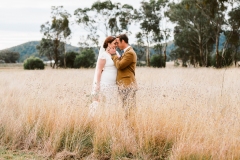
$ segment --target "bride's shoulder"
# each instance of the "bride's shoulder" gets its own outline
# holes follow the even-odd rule
[[[105,51],[101,52],[102,53],[98,56],[101,57],[99,58],[106,59],[106,57],[107,57],[109,53],[106,51]]]

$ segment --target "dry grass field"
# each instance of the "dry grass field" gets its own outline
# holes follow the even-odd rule
[[[91,160],[98,159],[124,159],[147,160],[151,159],[188,160],[233,160],[240,159],[240,82],[240,72],[238,68],[219,69],[207,68],[179,68],[169,67],[164,69],[148,68],[137,68],[136,75],[139,86],[137,93],[137,108],[135,112],[129,119],[125,119],[123,111],[119,106],[111,106],[107,108],[103,105],[98,109],[94,117],[90,117],[88,107],[91,99],[86,95],[90,94],[94,69],[61,69],[55,70],[51,69],[28,71],[18,68],[0,67],[0,145],[8,150],[30,151],[47,159],[87,159]]]

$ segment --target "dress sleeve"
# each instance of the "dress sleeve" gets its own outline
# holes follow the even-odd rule
[[[99,58],[102,59],[106,59],[107,52],[102,52],[100,56],[99,54]]]

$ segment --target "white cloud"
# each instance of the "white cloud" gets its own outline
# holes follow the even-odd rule
[[[30,41],[32,41],[41,39],[41,35],[35,32],[27,32],[11,31],[0,31],[0,36],[1,34],[0,41],[0,49],[4,49],[9,48],[13,46],[14,46]]]
[[[73,17],[74,10],[78,8],[90,7],[93,3],[98,0],[20,0],[4,0],[6,1],[1,1],[0,10],[0,50],[3,49],[12,47],[29,41],[36,40],[41,40],[42,36],[40,32],[40,26],[46,22],[50,20],[51,10],[51,6],[58,6],[62,5],[66,11],[67,10]],[[77,46],[79,41],[80,37],[84,31],[78,25],[70,26],[72,31],[72,38],[70,42],[73,45]],[[135,8],[141,5],[140,4],[141,0],[137,0],[138,2],[134,1],[124,0],[112,0],[113,3],[118,2],[122,4],[132,4]],[[132,31],[134,34],[135,27],[132,27]],[[75,19],[72,17],[72,21]]]

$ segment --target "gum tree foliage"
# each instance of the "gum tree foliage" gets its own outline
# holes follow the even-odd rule
[[[39,53],[42,54],[44,54],[49,53],[45,50],[47,49],[40,49],[41,47],[45,47],[47,46],[51,47],[48,49],[53,53],[52,58],[54,59],[54,63],[52,67],[53,68],[58,67],[59,58],[61,53],[65,53],[65,44],[68,39],[69,38],[70,38],[71,31],[69,27],[69,17],[71,17],[71,15],[64,10],[62,6],[56,6],[58,7],[53,6],[52,9],[51,13],[51,17],[52,21],[50,23],[49,21],[42,25],[41,26],[41,33],[43,33],[43,41],[45,38],[45,42],[44,43],[40,43],[39,49],[39,51],[44,51]],[[49,42],[50,44],[47,45],[45,44]],[[66,61],[65,63],[64,62],[66,68]],[[40,45],[43,44],[43,46]]]
[[[66,67],[69,68],[74,68],[74,63],[75,59],[79,54],[79,53],[71,51],[72,52],[67,52],[65,57],[66,59]],[[64,67],[64,57],[63,54],[60,58],[60,67]]]
[[[52,68],[52,62],[54,55],[54,43],[52,39],[48,39],[42,38],[42,40],[41,40],[39,45],[36,46],[36,48],[38,51],[40,56],[45,56],[49,59],[47,60],[50,60],[50,65]]]
[[[136,35],[136,41],[137,39],[136,44],[136,46],[134,46],[134,50],[136,51],[137,57],[138,62],[137,65],[141,65],[141,61],[143,58],[146,48],[146,45],[145,47],[144,42],[142,38],[142,33],[140,32],[139,31]]]
[[[163,38],[161,34],[161,30],[160,25],[162,17],[161,9],[165,7],[165,4],[169,1],[165,0],[150,0],[149,2],[143,1],[142,0],[141,5],[139,9],[135,9],[134,12],[134,18],[136,22],[140,24],[141,34],[145,44],[147,44],[146,57],[146,65],[149,66],[150,66],[150,44],[154,43],[156,44],[160,44]],[[136,36],[139,36],[139,33],[137,33]]]
[[[163,66],[165,60],[163,56],[160,54],[153,54],[155,55],[151,56],[150,60],[152,68],[153,67],[158,67],[156,68],[164,67],[166,66]]]
[[[207,66],[208,57],[210,52],[208,46],[213,44],[209,43],[213,41],[211,41],[213,29],[212,25],[209,24],[209,20],[207,20],[200,10],[196,6],[192,5],[191,7],[187,6],[189,5],[189,1],[188,0],[184,0],[179,3],[173,3],[169,4],[170,8],[167,12],[167,15],[171,21],[175,23],[176,25],[174,32],[175,33],[174,37],[176,45],[185,49],[188,59],[184,58],[184,60],[190,60],[193,65],[199,64],[199,66]],[[181,58],[183,58],[181,53]],[[180,51],[179,49],[176,51]]]
[[[178,37],[179,44],[181,39],[184,41],[184,37],[180,38],[181,33],[187,31],[191,32],[192,42],[188,44],[190,45],[194,44],[198,49],[197,54],[200,56],[193,56],[197,58],[192,59],[201,66],[209,66],[209,62],[210,62],[209,58],[211,58],[210,52],[215,50],[215,54],[214,58],[216,61],[214,65],[218,68],[222,68],[226,60],[226,64],[229,64],[230,61],[225,58],[231,52],[226,53],[230,42],[231,36],[233,36],[233,30],[231,26],[231,22],[226,15],[230,9],[231,12],[234,3],[239,5],[236,0],[183,0],[177,4],[172,3],[172,8],[168,11],[168,15],[172,21],[177,24],[175,30],[178,35],[174,36],[174,42],[178,41],[175,37],[179,36]],[[219,48],[220,38],[221,33],[225,35],[226,39],[224,42],[223,47],[220,54]],[[214,42],[214,48],[212,48],[212,42]],[[186,48],[189,53],[190,48]],[[198,33],[194,35],[192,32]],[[196,36],[193,40],[192,36]]]
[[[205,17],[208,20],[210,24],[214,29],[214,34],[216,53],[216,66],[217,68],[221,68],[221,61],[220,63],[221,58],[219,52],[219,43],[220,33],[224,32],[223,31],[223,28],[226,23],[226,20],[225,15],[227,11],[227,6],[234,0],[188,0],[188,3],[186,3],[187,8],[188,7],[195,6],[199,8],[199,9]],[[223,55],[224,53],[224,49],[222,53]]]
[[[74,68],[91,68],[95,66],[95,54],[93,50],[90,48],[86,48],[88,49],[84,49],[79,55],[77,55],[74,61]]]
[[[84,46],[94,45],[98,46],[99,45],[99,41],[98,40],[100,36],[99,37],[97,26],[95,24],[95,20],[89,15],[91,10],[90,8],[83,8],[85,9],[77,8],[79,9],[75,10],[74,14],[76,18],[76,23],[80,25],[88,34],[86,39],[83,40],[83,42],[79,42],[80,47],[86,47]]]
[[[106,37],[110,35],[116,35],[123,32],[129,32],[129,26],[131,23],[133,12],[133,7],[130,5],[126,4],[122,5],[119,3],[112,3],[112,2],[108,0],[103,2],[97,1],[92,4],[91,8],[79,8],[75,10],[74,14],[76,17],[76,21],[80,26],[86,30],[88,34],[86,39],[84,43],[79,43],[83,46],[90,46],[86,44],[88,44],[92,45],[99,46],[99,37],[100,37],[99,33],[101,33]]]
[[[187,66],[187,61],[190,61],[191,64],[195,65],[197,62],[199,58],[199,54],[197,54],[198,52],[197,48],[190,37],[195,37],[196,35],[196,33],[190,30],[187,29],[189,28],[183,28],[176,26],[174,30],[174,42],[177,47],[171,54],[174,54],[178,56],[176,57],[182,59],[182,66]]]
[[[232,61],[234,62],[235,66],[237,65],[237,61],[239,61],[240,59],[239,51],[240,49],[240,6],[233,9],[233,10],[228,13],[230,14],[228,14],[230,18],[229,19],[229,23],[231,26],[232,31],[227,32],[226,35],[227,37],[231,37],[229,39],[229,48],[232,52]]]

